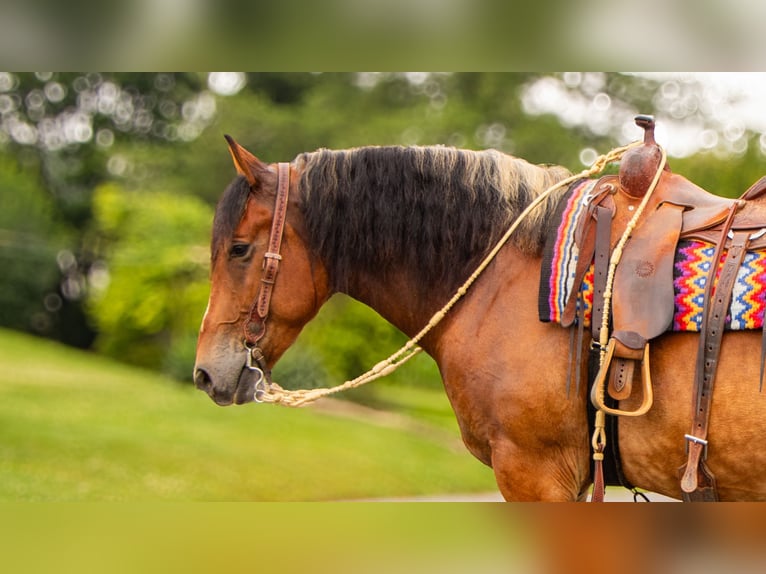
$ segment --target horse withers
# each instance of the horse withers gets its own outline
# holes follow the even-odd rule
[[[300,154],[288,165],[265,164],[230,139],[230,150],[239,174],[224,192],[215,213],[211,247],[211,295],[198,340],[195,383],[220,405],[254,401],[270,384],[270,369],[333,293],[344,293],[368,305],[410,337],[417,333],[463,282],[526,206],[552,185],[570,175],[559,166],[538,166],[493,150],[479,152],[441,147],[371,147]],[[570,377],[570,329],[538,320],[538,291],[543,247],[564,189],[548,198],[527,218],[458,304],[418,343],[436,361],[466,447],[476,458],[493,468],[500,490],[507,500],[584,500],[592,480],[586,385],[568,394],[565,386]],[[652,341],[653,406],[646,415],[618,420],[623,475],[635,486],[680,499],[678,468],[686,461],[684,434],[688,432],[698,335],[668,332]],[[765,458],[751,446],[766,430],[758,384],[761,335],[750,331],[727,332],[721,352],[710,424],[708,466],[714,471],[721,500],[758,500],[766,497]],[[642,398],[636,394],[619,403],[626,410],[638,408]],[[585,361],[575,367],[586,377]]]

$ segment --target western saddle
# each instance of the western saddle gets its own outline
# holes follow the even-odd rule
[[[645,130],[643,144],[628,150],[621,160],[618,175],[606,175],[596,182],[590,193],[587,212],[577,232],[579,252],[574,285],[580,285],[590,266],[594,267],[594,293],[591,326],[595,349],[600,351],[602,359],[592,387],[591,400],[597,409],[616,416],[637,416],[646,413],[652,405],[652,388],[649,367],[649,341],[670,329],[674,313],[673,268],[676,247],[680,239],[695,239],[715,245],[714,262],[723,261],[716,280],[717,265],[712,264],[706,283],[699,349],[696,361],[692,432],[686,435],[688,458],[679,473],[684,500],[717,500],[715,479],[706,464],[708,426],[712,394],[724,325],[736,276],[746,251],[766,248],[766,202],[757,201],[766,194],[766,177],[760,179],[738,199],[723,198],[709,193],[666,167],[664,153],[654,140],[654,119],[650,116],[637,116],[636,123]],[[616,409],[616,401],[627,399],[632,394],[634,374],[640,365],[643,393],[642,405],[635,412]],[[639,216],[610,276],[610,259],[637,211]],[[576,292],[567,303],[561,324],[571,324],[575,318],[578,297]],[[603,323],[609,327],[608,343],[604,349],[603,333],[598,332]],[[761,360],[762,380],[766,340],[765,336]],[[607,405],[606,392],[614,400]]]

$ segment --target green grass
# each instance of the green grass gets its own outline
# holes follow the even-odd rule
[[[365,417],[339,416],[311,408],[293,410],[266,405],[220,408],[201,392],[146,371],[115,363],[93,354],[73,350],[42,340],[0,329],[0,501],[252,501],[333,500],[495,490],[493,473],[458,445],[457,428],[443,392],[407,389],[392,398],[400,412],[391,425]]]

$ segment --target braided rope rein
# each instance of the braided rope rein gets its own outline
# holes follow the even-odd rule
[[[599,156],[590,167],[555,184],[544,191],[525,208],[474,271],[446,304],[432,316],[422,330],[409,340],[397,351],[361,375],[336,386],[327,388],[301,389],[291,390],[283,388],[274,382],[270,382],[262,397],[258,398],[263,402],[277,404],[288,407],[302,407],[314,402],[321,398],[343,391],[356,388],[390,374],[423,350],[418,344],[444,317],[462,297],[491,262],[525,218],[555,191],[579,179],[591,177],[604,171],[608,164],[618,161],[629,150],[644,143],[638,141],[624,146],[615,148],[606,154]]]

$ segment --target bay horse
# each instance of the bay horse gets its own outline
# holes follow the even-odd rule
[[[417,333],[469,275],[520,212],[552,184],[571,175],[563,166],[539,166],[494,150],[473,151],[442,147],[366,147],[299,154],[290,164],[266,164],[227,137],[238,174],[221,196],[214,218],[211,245],[211,294],[199,334],[194,380],[218,405],[253,402],[261,371],[266,375],[331,295],[342,292],[367,305],[408,336]],[[436,362],[466,447],[479,461],[492,467],[502,496],[509,501],[584,501],[593,479],[587,415],[587,388],[567,394],[570,330],[538,320],[537,303],[542,248],[562,190],[544,201],[522,224],[458,304],[418,343]],[[652,342],[653,408],[644,416],[619,419],[619,448],[624,475],[636,487],[681,499],[678,469],[686,460],[684,433],[689,429],[697,334],[668,332]],[[748,330],[725,334],[710,422],[708,465],[716,475],[720,500],[761,500],[766,498],[765,458],[756,442],[766,435],[765,398],[758,390],[760,334]],[[633,410],[641,397],[631,398],[620,405]],[[273,245],[274,227],[280,227],[281,244]]]

